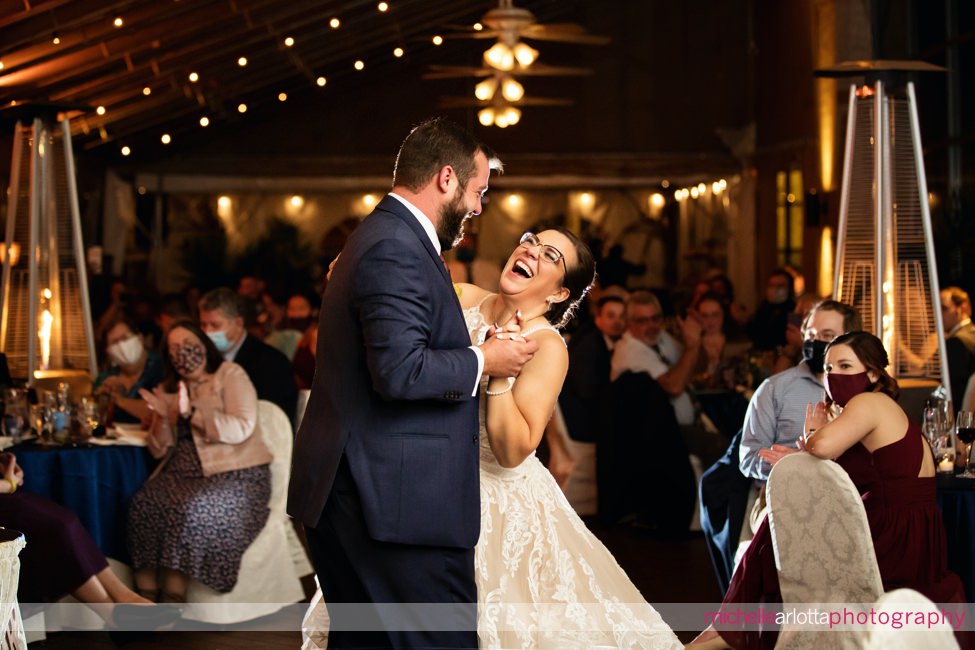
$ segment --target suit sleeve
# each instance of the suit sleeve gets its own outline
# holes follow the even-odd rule
[[[432,399],[454,401],[471,398],[471,386],[477,379],[478,360],[464,336],[458,337],[458,346],[450,350],[436,346],[438,328],[448,327],[450,323],[436,322],[444,300],[455,300],[452,287],[446,284],[424,248],[391,238],[381,240],[362,255],[357,268],[354,304],[362,329],[368,367],[374,390],[388,400],[413,400]]]

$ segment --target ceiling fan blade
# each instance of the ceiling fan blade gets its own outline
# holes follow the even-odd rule
[[[525,98],[517,102],[506,103],[500,105],[501,108],[512,106],[518,108],[522,108],[528,106],[569,106],[574,104],[573,100],[561,98],[535,97],[531,98]],[[500,106],[495,106],[489,102],[484,102],[480,101],[475,98],[461,97],[440,97],[438,105],[443,108],[485,108],[493,106],[498,109]]]
[[[513,77],[536,76],[585,76],[593,74],[593,70],[589,68],[561,66],[552,66],[537,62],[526,68],[517,68],[507,73]]]
[[[605,36],[589,34],[582,26],[571,23],[545,24],[535,23],[520,30],[520,37],[537,40],[580,44],[603,45],[608,44],[611,39]]]
[[[488,77],[492,75],[493,71],[485,67],[431,65],[428,72],[422,74],[420,78],[427,79],[444,79],[469,77],[478,78]]]
[[[480,31],[475,31],[471,30],[442,34],[443,38],[448,39],[474,39],[478,40],[497,39],[503,35],[500,31],[484,29]]]
[[[428,71],[420,76],[424,79],[478,78],[485,78],[496,74],[496,70],[486,67],[431,65]],[[593,74],[593,70],[588,68],[557,66],[552,66],[536,63],[527,68],[517,68],[505,74],[512,77],[569,76],[587,76]]]

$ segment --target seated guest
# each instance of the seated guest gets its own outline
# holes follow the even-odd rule
[[[294,372],[297,385],[299,389],[310,389],[315,373],[317,343],[318,337],[318,323],[314,322],[306,331],[299,342],[293,361]]]
[[[785,336],[789,313],[793,311],[795,305],[794,276],[784,269],[777,269],[768,277],[766,291],[766,298],[759,306],[747,327],[748,334],[752,341],[755,348],[759,350],[774,350],[779,346],[785,345],[786,341]]]
[[[256,391],[240,366],[224,360],[210,339],[194,323],[182,322],[173,326],[164,338],[163,361],[167,371],[164,383],[153,392],[143,390],[141,394],[154,412],[147,445],[154,458],[163,459],[149,480],[134,496],[129,507],[129,544],[138,592],[148,599],[166,602],[184,602],[188,579],[196,580],[218,592],[227,593],[235,586],[242,556],[264,526],[269,512],[271,454],[255,431],[258,415]]]
[[[596,457],[596,441],[605,423],[600,417],[610,384],[610,365],[613,347],[622,335],[626,325],[624,318],[625,302],[617,296],[605,296],[598,301],[592,328],[581,329],[572,337],[568,346],[569,356],[569,367],[559,399],[559,404],[570,440],[563,443],[569,456],[575,459],[563,489],[578,515],[592,515],[596,513],[595,487]]]
[[[257,392],[258,399],[270,401],[279,406],[290,419],[294,417],[297,405],[297,387],[291,362],[282,353],[246,331],[244,320],[244,309],[240,298],[229,288],[218,288],[207,293],[200,299],[200,327],[214,344],[225,360],[234,362],[244,369]]]
[[[575,441],[594,442],[598,436],[600,403],[610,382],[610,365],[613,349],[627,327],[624,317],[625,305],[621,298],[614,296],[605,296],[598,301],[593,328],[576,333],[569,342],[569,370],[559,400],[570,438]]]
[[[957,287],[950,286],[942,289],[940,293],[941,308],[946,340],[946,353],[952,393],[952,402],[956,407],[962,404],[969,377],[975,372],[975,326],[971,321],[972,309],[968,293]]]
[[[772,465],[759,454],[766,449],[791,450],[801,434],[806,405],[820,400],[823,393],[823,356],[826,345],[839,334],[860,328],[860,319],[853,307],[831,300],[825,300],[812,307],[802,327],[803,360],[798,364],[765,380],[756,390],[747,407],[739,446],[730,462],[714,466],[706,472],[701,481],[701,520],[721,589],[726,590],[734,571],[740,543],[750,540],[766,515],[765,483]],[[746,512],[750,485],[757,497],[751,512]]]
[[[162,297],[161,301],[161,305],[156,315],[156,322],[159,327],[161,332],[168,332],[174,323],[185,320],[194,320],[184,296],[180,294],[169,294]]]
[[[834,459],[847,472],[863,498],[884,591],[911,588],[937,603],[963,604],[966,600],[960,578],[947,570],[946,538],[942,518],[935,499],[935,467],[932,453],[919,428],[896,402],[899,392],[898,382],[887,373],[888,357],[881,341],[869,332],[855,331],[840,335],[827,346],[825,354],[826,400],[808,405],[799,447],[822,459]],[[766,520],[759,529],[732,580],[721,608],[733,610],[745,603],[781,603],[770,525]],[[708,646],[742,648],[774,646],[777,630],[722,624],[697,639]],[[783,454],[762,452],[773,465]]]
[[[833,339],[843,333],[859,329],[861,325],[859,314],[850,306],[834,300],[822,300],[811,309],[803,324],[803,360],[797,365],[766,380],[758,387],[749,404],[746,414],[740,453],[740,469],[743,474],[764,484],[773,465],[762,454],[763,450],[779,448],[791,450],[801,435],[806,405],[819,400],[823,391],[824,356],[826,347]]]
[[[163,374],[162,363],[157,353],[146,348],[143,334],[137,332],[134,325],[125,319],[119,319],[106,330],[104,339],[105,351],[110,367],[97,376],[93,386],[96,393],[110,396],[112,405],[112,421],[125,423],[148,422],[151,413],[138,392],[142,389],[154,389],[162,379]]]
[[[688,451],[698,457],[704,467],[708,467],[722,455],[727,445],[727,440],[718,434],[704,430],[690,395],[687,391],[688,383],[700,352],[701,325],[693,316],[679,321],[684,340],[683,345],[665,330],[663,312],[659,299],[650,291],[638,291],[631,294],[626,304],[627,330],[615,347],[611,363],[611,378],[614,382],[623,372],[648,373],[669,396]]]
[[[317,313],[313,309],[311,299],[303,293],[295,293],[288,298],[286,312],[278,327],[265,338],[265,342],[280,351],[293,361],[298,347],[307,330],[313,323],[317,323]]]
[[[0,522],[6,527],[22,532],[28,542],[20,554],[20,570],[17,597],[27,617],[33,615],[32,605],[56,602],[70,594],[81,602],[88,604],[110,625],[119,626],[130,624],[162,624],[174,620],[176,611],[165,612],[152,608],[115,608],[119,604],[150,604],[149,600],[138,595],[122,583],[109,566],[106,559],[78,519],[71,511],[38,495],[19,490],[25,476],[12,453],[0,453]],[[152,617],[161,617],[153,622]]]
[[[689,383],[696,389],[734,389],[736,385],[741,383],[736,373],[736,363],[744,357],[751,345],[747,339],[730,336],[726,330],[726,319],[724,306],[716,294],[704,293],[692,307],[692,312],[702,327],[700,352]]]

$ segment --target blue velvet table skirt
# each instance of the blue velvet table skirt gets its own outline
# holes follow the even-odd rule
[[[967,599],[971,603],[975,594],[975,540],[975,479],[965,479],[939,475],[937,481],[937,499],[944,522],[947,542],[948,568],[960,577],[964,585]]]
[[[83,448],[48,448],[27,443],[11,448],[24,472],[25,477],[23,489],[44,497],[64,506],[74,512],[105,556],[128,562],[129,558],[126,543],[127,507],[133,495],[149,477],[153,460],[144,447],[114,446]]]

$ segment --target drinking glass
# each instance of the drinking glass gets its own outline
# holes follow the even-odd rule
[[[931,441],[933,456],[937,472],[952,475],[954,472],[954,467],[956,455],[956,450],[953,433],[951,429],[945,429]]]
[[[965,470],[960,476],[966,478],[975,478],[975,458],[972,458],[972,442],[975,441],[975,414],[971,411],[959,411],[955,420],[956,434],[959,440],[968,445],[968,452]]]
[[[4,435],[11,437],[14,444],[20,442],[29,432],[29,411],[26,390],[18,388],[7,388],[4,393],[4,411],[2,424]]]
[[[95,397],[83,396],[80,401],[77,416],[83,430],[89,437],[97,435],[97,432],[102,423],[102,417],[99,403]]]

